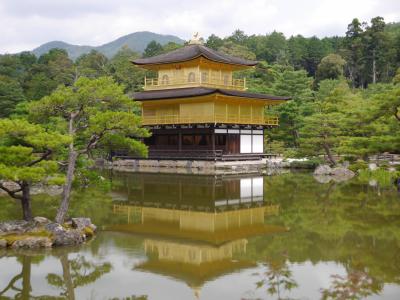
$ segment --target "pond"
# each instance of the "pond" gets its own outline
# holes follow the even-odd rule
[[[99,234],[86,245],[74,248],[62,248],[44,251],[0,251],[0,299],[197,299],[400,299],[400,194],[392,187],[366,183],[356,179],[343,183],[319,183],[308,173],[289,173],[271,176],[253,175],[228,176],[180,175],[163,174],[106,172],[107,188],[76,190],[71,207],[71,216],[89,216],[99,227]],[[43,195],[35,197],[33,207],[35,215],[54,216],[57,206],[57,198]],[[18,218],[20,211],[15,202],[0,197],[0,220]]]

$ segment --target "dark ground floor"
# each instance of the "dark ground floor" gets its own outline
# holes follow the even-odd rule
[[[172,159],[225,160],[248,160],[261,159],[265,157],[264,150],[264,127],[242,127],[238,126],[234,127],[212,126],[200,128],[196,127],[176,127],[150,128],[152,136],[143,140],[149,150],[148,159]]]

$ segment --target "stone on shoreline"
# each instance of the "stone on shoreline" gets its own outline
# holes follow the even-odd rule
[[[85,241],[86,237],[83,231],[84,230],[74,229],[68,229],[64,227],[57,223],[51,223],[47,225],[46,224],[45,229],[54,235],[53,236],[53,244],[56,246],[73,245],[77,245],[82,243]]]
[[[16,240],[16,241],[12,243],[11,248],[16,249],[23,248],[28,249],[47,248],[51,248],[53,243],[51,239],[48,237],[28,237],[20,240]]]
[[[325,183],[329,182],[332,180],[336,182],[340,182],[348,180],[354,177],[355,173],[345,167],[341,166],[333,168],[332,168],[328,165],[319,165],[314,172],[314,176],[318,182]]]
[[[73,245],[77,245],[81,244],[91,237],[96,229],[96,225],[92,224],[90,218],[74,218],[70,221],[66,223],[66,226],[53,222],[43,217],[36,217],[31,222],[20,220],[0,223],[0,248],[10,247],[14,249],[23,248],[33,249],[36,248],[47,248],[59,246]]]
[[[72,218],[72,224],[73,228],[79,229],[80,230],[86,228],[84,227],[88,227],[92,224],[90,218]]]
[[[332,172],[332,168],[328,165],[320,165],[315,169],[314,174],[315,175],[333,175],[331,174]]]

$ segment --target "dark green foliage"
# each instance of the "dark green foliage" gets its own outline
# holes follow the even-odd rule
[[[354,172],[358,172],[360,170],[368,168],[368,163],[364,162],[366,161],[359,160],[353,163],[349,166],[349,169]]]
[[[213,34],[208,37],[208,38],[205,45],[210,48],[216,50],[218,50],[223,44],[223,39],[222,39],[217,36]]]
[[[8,117],[14,110],[17,104],[25,100],[24,94],[19,82],[11,78],[6,76],[0,75],[0,118]]]
[[[153,40],[148,44],[143,53],[143,57],[150,57],[158,55],[163,53],[163,48],[161,44]]]
[[[326,79],[339,79],[343,74],[343,70],[346,63],[346,62],[340,55],[334,54],[330,54],[328,55],[322,59],[318,66],[316,77],[317,81],[320,81]]]
[[[319,166],[324,161],[318,158],[310,158],[310,159],[302,161],[294,161],[290,163],[290,168],[299,169],[312,169],[312,170]]]
[[[92,78],[100,77],[106,75],[106,68],[108,61],[107,57],[93,49],[90,53],[81,55],[75,62],[77,70],[79,76],[82,76]]]
[[[138,67],[129,62],[131,60],[136,58],[140,55],[134,52],[127,47],[123,47],[108,63],[107,68],[107,72],[119,83],[125,85],[125,92],[129,92],[141,90],[141,88],[143,85],[143,81],[146,73],[144,69]]]

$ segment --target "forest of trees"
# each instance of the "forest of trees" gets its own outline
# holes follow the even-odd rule
[[[324,154],[332,164],[336,164],[335,153],[364,158],[371,154],[383,152],[400,152],[400,23],[386,24],[383,18],[377,16],[366,23],[355,19],[348,25],[346,35],[322,38],[297,35],[288,38],[276,31],[265,35],[247,35],[239,29],[230,36],[223,38],[211,34],[205,42],[206,46],[232,55],[261,61],[256,68],[241,72],[235,76],[247,78],[249,91],[292,97],[287,103],[266,112],[280,116],[280,127],[269,131],[267,142],[268,151],[283,153],[288,156],[315,156]],[[117,83],[124,85],[124,92],[129,95],[142,89],[145,75],[150,76],[149,72],[135,66],[128,61],[141,55],[124,46],[111,60],[95,50],[72,61],[65,50],[53,49],[38,58],[29,52],[0,55],[0,118],[26,115],[27,104],[51,94],[59,86],[73,86],[79,77],[97,78],[110,75]],[[163,45],[153,41],[147,47],[142,55],[148,57],[170,51],[182,46],[174,43]]]

